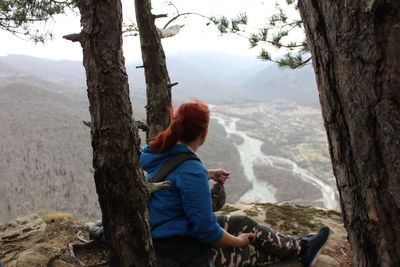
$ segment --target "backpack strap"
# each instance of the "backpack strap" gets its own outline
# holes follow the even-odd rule
[[[166,176],[175,169],[182,163],[185,161],[190,160],[196,160],[200,161],[200,159],[192,152],[182,152],[175,155],[166,162],[154,175],[149,181],[152,183],[155,183],[163,181]]]
[[[149,181],[152,183],[155,183],[163,181],[166,176],[175,169],[182,163],[188,160],[196,160],[200,161],[200,159],[192,152],[182,152],[177,154],[171,158],[158,170],[157,171]],[[161,222],[151,226],[151,231],[168,222],[179,218],[184,217],[184,215],[178,215],[180,216],[173,217]]]

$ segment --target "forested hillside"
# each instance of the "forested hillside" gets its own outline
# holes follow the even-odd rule
[[[0,184],[0,200],[6,208],[0,210],[0,220],[5,221],[14,217],[37,211],[55,210],[69,212],[85,219],[99,218],[100,214],[93,180],[92,155],[90,140],[90,130],[81,122],[89,119],[88,104],[85,88],[83,69],[80,62],[46,60],[22,56],[15,55],[0,58]],[[203,55],[184,55],[172,57],[170,63],[172,81],[179,81],[179,85],[173,88],[174,102],[179,102],[190,97],[199,97],[212,104],[241,103],[249,106],[252,100],[257,107],[268,88],[253,90],[252,86],[262,88],[261,78],[257,73],[266,67],[260,62],[252,59],[215,54],[210,54],[208,58]],[[232,172],[232,179],[227,182],[228,202],[237,202],[252,186],[245,176],[238,151],[234,144],[235,140],[227,138],[227,134],[223,127],[213,118],[206,144],[200,149],[199,155],[208,168],[223,168]],[[144,81],[142,70],[134,67],[140,63],[131,63],[128,67],[131,86],[131,98],[133,103],[135,119],[143,119],[145,115],[144,109],[145,101]],[[268,154],[275,153],[268,140],[271,136],[279,137],[279,130],[263,127],[261,116],[256,120],[243,116],[238,128],[249,133],[256,131],[268,131],[263,135],[253,135],[263,141]],[[239,67],[226,68],[220,74],[216,73],[218,67],[227,66],[229,62],[238,63]],[[216,62],[212,72],[207,72],[206,66],[209,59]],[[272,182],[285,174],[280,173],[266,179]],[[292,198],[284,197],[285,202],[298,198],[298,194],[294,194]],[[317,195],[305,203],[312,203],[321,196]],[[263,178],[261,166],[257,170],[257,176]],[[311,96],[315,93],[309,88],[310,102],[315,101]],[[274,100],[278,86],[270,95]],[[257,77],[251,83],[252,76]],[[308,185],[309,191],[314,187]],[[273,79],[266,76],[266,80]]]
[[[100,214],[93,179],[92,160],[90,140],[90,129],[83,124],[82,120],[89,120],[88,103],[84,87],[73,86],[74,82],[60,83],[65,77],[64,72],[53,69],[53,76],[49,76],[49,81],[45,80],[48,69],[33,68],[35,75],[28,72],[29,68],[24,70],[16,68],[23,62],[11,64],[0,61],[0,138],[0,202],[4,204],[5,209],[0,209],[0,220],[5,221],[11,218],[36,211],[56,210],[73,213],[82,218],[89,219],[99,218]],[[210,133],[207,144],[200,153],[205,164],[211,167],[229,167],[239,179],[229,185],[231,194],[228,198],[232,203],[249,187],[243,176],[236,149],[224,139],[225,133],[221,126],[212,121]],[[144,100],[143,93],[132,96],[134,104],[136,119],[144,119]],[[39,59],[32,62],[33,66],[41,66]]]

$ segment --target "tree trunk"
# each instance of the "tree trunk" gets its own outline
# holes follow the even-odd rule
[[[155,22],[155,17],[151,12],[151,4],[150,0],[135,0],[135,6],[136,18],[139,32],[143,63],[145,71],[147,99],[147,104],[146,108],[147,112],[147,122],[149,129],[147,133],[147,137],[153,137],[159,132],[165,129],[169,125],[170,119],[168,110],[171,106],[171,84],[167,69],[165,56],[160,37],[154,22]]]
[[[119,0],[100,1],[96,0],[78,0],[78,5],[81,15],[81,24],[83,28],[76,40],[80,40],[83,50],[83,63],[86,70],[91,119],[91,127],[93,154],[94,177],[102,213],[106,239],[108,243],[110,266],[155,266],[155,259],[151,244],[147,210],[147,195],[144,178],[138,161],[139,155],[139,148],[137,131],[134,127],[127,77],[122,50],[122,8]]]
[[[400,4],[398,0],[345,1],[323,0],[300,0],[299,6],[311,52],[316,76],[325,126],[327,131],[332,163],[341,199],[341,206],[350,244],[353,252],[353,261],[355,266],[400,266],[400,108],[400,54],[398,50],[400,42]]]

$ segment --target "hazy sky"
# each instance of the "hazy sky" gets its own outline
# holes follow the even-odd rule
[[[167,55],[172,55],[178,52],[198,51],[211,50],[243,55],[257,56],[259,49],[249,49],[249,44],[247,39],[236,35],[229,35],[221,36],[216,28],[211,26],[206,26],[206,20],[196,16],[190,16],[176,21],[176,24],[185,24],[178,35],[171,38],[163,39],[163,45]],[[82,51],[79,43],[75,43],[62,39],[63,34],[76,33],[80,31],[79,17],[71,14],[67,16],[64,15],[56,16],[54,22],[50,22],[47,26],[55,35],[54,39],[43,44],[34,44],[29,41],[25,41],[3,31],[0,31],[0,56],[11,54],[22,54],[45,58],[62,59],[81,60],[82,56]],[[188,0],[173,0],[174,4],[178,7],[180,13],[187,12],[197,12],[208,16],[217,15],[215,16],[223,15],[233,17],[241,12],[246,12],[249,17],[249,28],[262,26],[265,22],[267,18],[274,10],[275,1],[249,0],[245,1],[241,0],[204,0],[200,1]],[[140,58],[139,37],[126,37],[124,40],[124,54],[127,62]],[[168,1],[160,0],[157,1],[153,0],[153,14],[167,13],[174,13],[174,8],[167,5]],[[124,12],[124,22],[134,21],[134,13],[133,0],[122,0]],[[161,25],[163,21],[157,20]]]

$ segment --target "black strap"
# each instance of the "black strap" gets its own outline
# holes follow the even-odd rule
[[[192,152],[182,152],[177,154],[168,160],[154,175],[150,180],[151,183],[155,183],[163,181],[166,176],[175,169],[182,163],[187,160],[196,160],[200,161],[200,159]]]
[[[171,158],[158,170],[157,171],[149,181],[152,183],[160,182],[163,181],[166,176],[175,169],[182,163],[188,160],[196,160],[200,161],[200,159],[192,152],[182,152],[177,154]],[[168,222],[179,218],[184,217],[184,215],[178,215],[180,216],[173,217],[166,220],[158,223],[151,226],[151,231],[155,230],[157,228],[163,224]]]

